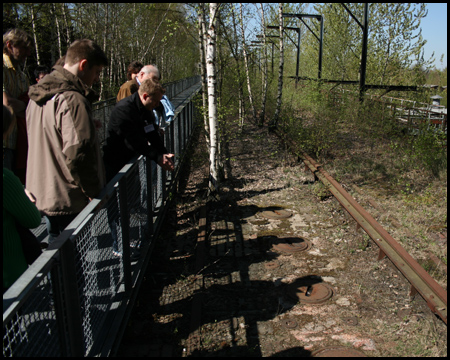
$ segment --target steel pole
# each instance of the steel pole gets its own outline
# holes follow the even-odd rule
[[[366,72],[367,56],[368,29],[368,3],[364,3],[364,14],[363,31],[363,35],[362,52],[361,56],[360,79],[360,102],[363,102],[364,98],[365,90]]]
[[[324,27],[323,22],[323,16],[320,16],[320,23],[321,21],[320,28],[320,36],[319,59],[319,64],[318,75],[318,79],[321,79],[322,73],[322,65],[323,47],[323,31]]]

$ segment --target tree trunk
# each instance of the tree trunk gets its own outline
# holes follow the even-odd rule
[[[203,110],[203,114],[206,142],[209,149],[210,146],[210,141],[209,120],[207,111],[208,105],[208,87],[207,83],[206,60],[205,50],[206,36],[206,28],[205,13],[204,4],[199,4],[200,8],[198,13],[199,29],[199,40],[200,56],[200,60],[202,83],[202,94]]]
[[[57,34],[57,41],[58,45],[59,57],[62,57],[62,48],[61,39],[61,35],[58,17],[57,15],[55,3],[52,3],[52,7],[51,7],[53,15],[55,19]]]
[[[37,64],[41,66],[40,61],[39,46],[37,38],[36,29],[36,20],[34,12],[33,4],[31,4],[31,12],[32,26],[32,30],[36,48],[36,52]]]
[[[265,29],[266,29],[264,11],[263,7],[263,3],[260,4],[261,8],[262,23],[263,33],[263,52],[264,50],[263,57],[264,65],[262,73],[263,74],[262,83],[262,102],[260,118],[259,125],[261,128],[264,124],[265,116],[265,110],[267,95],[267,89],[268,81],[267,70],[268,72],[267,65],[267,47]]]
[[[240,20],[241,32],[242,44],[244,56],[245,69],[247,78],[247,83],[249,95],[249,100],[253,118],[254,121],[256,121],[256,113],[253,101],[253,97],[252,95],[250,78],[248,62],[248,55],[245,42],[245,38],[243,22],[242,3],[240,3]]]
[[[279,5],[279,22],[280,44],[280,56],[279,75],[278,88],[277,101],[277,105],[275,114],[273,119],[269,126],[269,130],[273,130],[276,128],[279,118],[281,110],[282,98],[283,76],[284,55],[283,46],[283,16],[282,18],[283,6],[281,2]]]
[[[238,95],[239,101],[239,116],[240,130],[242,131],[244,126],[245,112],[245,107],[243,89],[243,85],[241,79],[240,63],[239,59],[238,44],[236,44],[235,59],[236,60],[237,78],[239,91]],[[238,39],[234,9],[233,7],[232,14],[234,31],[236,39]],[[230,46],[231,48],[231,43]]]
[[[218,3],[210,3],[210,20],[208,34],[207,57],[206,56],[208,84],[208,108],[210,137],[210,180],[209,187],[211,192],[215,192],[218,188],[219,182],[219,163],[218,158],[219,136],[217,114],[216,87],[216,71],[215,67],[216,39],[216,18],[218,7]]]
[[[67,36],[66,42],[67,48],[70,46],[71,42],[70,27],[67,20],[66,10],[65,3],[61,3],[61,5],[63,17],[65,28],[66,28]]]

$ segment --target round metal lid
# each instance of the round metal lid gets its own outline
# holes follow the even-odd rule
[[[279,238],[277,239],[281,242],[280,243],[272,245],[273,250],[285,253],[294,253],[303,251],[308,250],[311,248],[311,243],[307,240],[301,237],[286,237],[284,238]]]
[[[273,219],[283,219],[288,218],[293,215],[292,214],[291,212],[281,209],[277,210],[268,210],[260,212],[260,215],[266,218]]]
[[[288,292],[289,296],[297,300],[301,304],[321,304],[325,302],[332,297],[334,291],[332,287],[326,283],[320,282],[315,282],[310,279],[302,280],[299,282],[294,282],[289,288]]]
[[[357,350],[351,348],[339,347],[330,347],[332,348],[327,348],[318,350],[312,353],[311,356],[314,357],[367,357],[364,353]]]

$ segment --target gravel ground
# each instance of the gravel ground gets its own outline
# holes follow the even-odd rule
[[[447,326],[431,312],[420,296],[409,297],[410,285],[387,258],[377,261],[378,249],[346,213],[334,198],[318,195],[313,176],[284,151],[277,138],[264,130],[248,124],[242,133],[229,140],[224,151],[228,160],[220,198],[206,202],[205,192],[208,161],[202,134],[183,173],[174,205],[169,212],[163,233],[158,240],[143,284],[117,356],[313,356],[325,348],[342,348],[361,352],[363,356],[447,356]],[[207,220],[205,242],[199,235],[203,229],[199,224],[201,212],[206,210]],[[309,303],[317,297],[326,296],[319,304]],[[383,223],[389,233],[391,223]],[[362,204],[371,214],[374,209]],[[304,294],[313,291],[309,297]]]

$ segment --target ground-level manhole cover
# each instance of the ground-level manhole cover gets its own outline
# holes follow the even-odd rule
[[[312,357],[367,357],[364,353],[354,349],[342,347],[330,347],[332,348],[327,348],[319,350],[316,351],[311,354]]]
[[[311,243],[307,240],[303,238],[299,237],[286,237],[284,238],[278,238],[279,243],[272,245],[273,250],[285,253],[294,253],[303,251],[311,249]]]
[[[260,215],[266,218],[271,219],[283,219],[288,218],[293,215],[292,214],[291,212],[281,209],[279,210],[268,210],[260,212]]]
[[[334,291],[332,287],[326,283],[320,282],[313,277],[309,277],[305,278],[299,279],[293,283],[289,286],[288,295],[292,298],[297,301],[301,304],[321,304],[325,302],[332,297]]]

